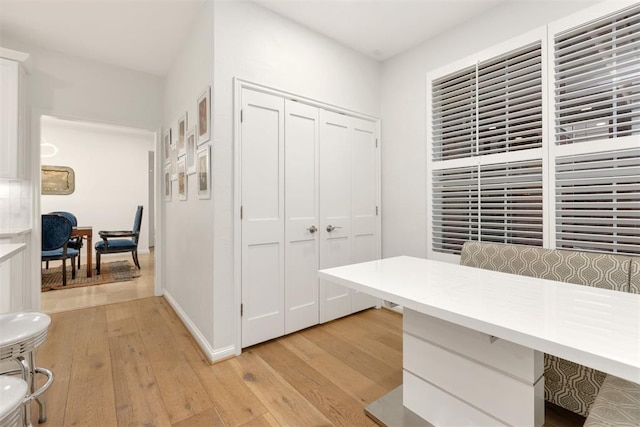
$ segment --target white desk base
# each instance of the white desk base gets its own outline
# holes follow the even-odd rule
[[[498,426],[522,426],[539,427],[544,424],[544,399],[543,354],[519,345],[499,339],[493,339],[485,334],[405,308],[403,319],[403,383],[401,405],[433,425],[458,427],[465,425]],[[384,405],[398,405],[398,390],[394,391],[368,407],[366,412],[379,423],[393,425],[384,420],[385,414],[395,413],[395,420],[407,418],[407,413],[400,408],[384,408]]]

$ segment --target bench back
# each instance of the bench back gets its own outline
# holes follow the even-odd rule
[[[555,250],[529,246],[483,242],[466,242],[462,250],[460,264],[473,267],[533,277],[627,292],[630,292],[630,270],[632,262],[632,257],[623,255],[595,253],[569,250]],[[640,293],[640,271],[634,276],[636,292]],[[636,266],[638,261],[633,261]]]

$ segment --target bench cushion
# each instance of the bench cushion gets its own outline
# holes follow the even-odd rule
[[[555,250],[529,246],[481,242],[466,242],[462,250],[460,264],[473,267],[521,275],[620,291],[629,291],[629,272],[632,257],[620,255],[583,252],[566,250]],[[606,375],[599,371],[545,353],[545,399],[557,405],[586,417]],[[638,279],[638,288],[640,291],[640,273]]]
[[[640,260],[636,259],[632,259],[631,263],[630,272],[630,287],[629,291],[632,293],[640,294]]]
[[[630,382],[611,375],[607,375],[585,423],[583,427],[636,427],[640,426],[640,384]]]

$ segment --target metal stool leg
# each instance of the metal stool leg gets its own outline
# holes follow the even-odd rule
[[[28,386],[29,395],[33,392],[32,383],[32,372],[29,365],[27,359],[20,357],[16,359],[19,362],[21,371],[22,378],[24,379]],[[23,425],[26,427],[31,427],[32,425],[30,421],[30,406],[27,402],[27,404],[23,405]]]
[[[30,391],[32,395],[38,390],[37,377],[37,366],[36,362],[35,349],[28,353],[28,362],[31,368],[31,376]],[[39,418],[38,422],[42,423],[46,422],[47,418],[46,413],[46,403],[44,398],[42,394],[35,399],[38,405],[39,409]]]

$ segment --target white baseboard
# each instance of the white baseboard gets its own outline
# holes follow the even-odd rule
[[[235,355],[235,346],[231,345],[220,349],[214,349],[180,306],[167,290],[165,288],[163,296],[176,313],[202,350],[207,358],[212,363]]]

